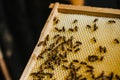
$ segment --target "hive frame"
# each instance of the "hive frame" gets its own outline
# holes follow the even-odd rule
[[[116,9],[104,8],[93,7],[85,6],[76,6],[70,5],[60,4],[57,2],[55,3],[51,3],[49,7],[49,8],[53,8],[51,12],[49,17],[48,18],[44,27],[41,33],[40,37],[38,41],[39,42],[43,40],[44,40],[45,36],[49,33],[50,29],[52,26],[50,26],[53,19],[58,12],[66,13],[79,14],[93,15],[96,16],[110,17],[113,18],[120,18],[120,10]],[[38,47],[36,46],[28,62],[24,71],[23,72],[21,78],[20,76],[20,80],[27,80],[28,77],[31,71],[37,60],[37,56],[38,56],[42,48],[42,46]]]

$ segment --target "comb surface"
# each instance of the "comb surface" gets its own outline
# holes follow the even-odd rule
[[[46,37],[43,42],[38,46],[43,46],[42,51],[39,55],[36,63],[32,69],[32,70],[28,78],[28,80],[78,80],[87,80],[85,79],[92,80],[99,80],[103,79],[108,80],[114,79],[112,80],[118,80],[115,75],[117,75],[119,79],[120,75],[120,42],[119,44],[120,38],[120,19],[116,18],[98,17],[78,14],[74,14],[58,13],[54,19],[53,20],[53,24],[49,34]]]

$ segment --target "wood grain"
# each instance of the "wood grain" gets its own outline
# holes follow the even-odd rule
[[[83,14],[97,16],[107,17],[116,18],[120,18],[120,10],[119,9],[105,8],[92,7],[88,6],[84,6],[74,5],[70,5],[60,4],[58,8],[58,11],[64,13],[80,14]],[[50,4],[49,8],[53,8],[54,4],[52,4],[54,3]]]

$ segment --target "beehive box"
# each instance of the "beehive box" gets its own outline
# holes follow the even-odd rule
[[[63,4],[56,3],[50,5],[50,8],[53,8],[51,13],[43,29],[39,40],[36,46],[26,67],[20,79],[21,80],[120,80],[120,10],[114,9],[101,8],[82,6],[65,5]]]

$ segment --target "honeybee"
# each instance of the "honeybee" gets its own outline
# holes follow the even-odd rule
[[[114,42],[118,44],[119,44],[119,40],[118,39],[114,39]]]
[[[76,18],[73,22],[73,23],[77,23],[78,21]]]
[[[97,17],[96,20],[95,18],[93,22],[97,22],[98,21]]]
[[[73,60],[73,62],[78,62],[76,63],[80,62],[77,60]]]
[[[86,27],[90,29],[92,27],[90,25],[86,25],[88,26]]]
[[[93,29],[93,31],[96,31],[98,28],[95,22]]]
[[[108,20],[108,23],[117,23],[113,20]]]
[[[96,43],[96,38],[94,36],[91,40],[95,43]]]
[[[78,52],[80,49],[81,48],[76,48],[78,49],[74,50],[74,52]]]

